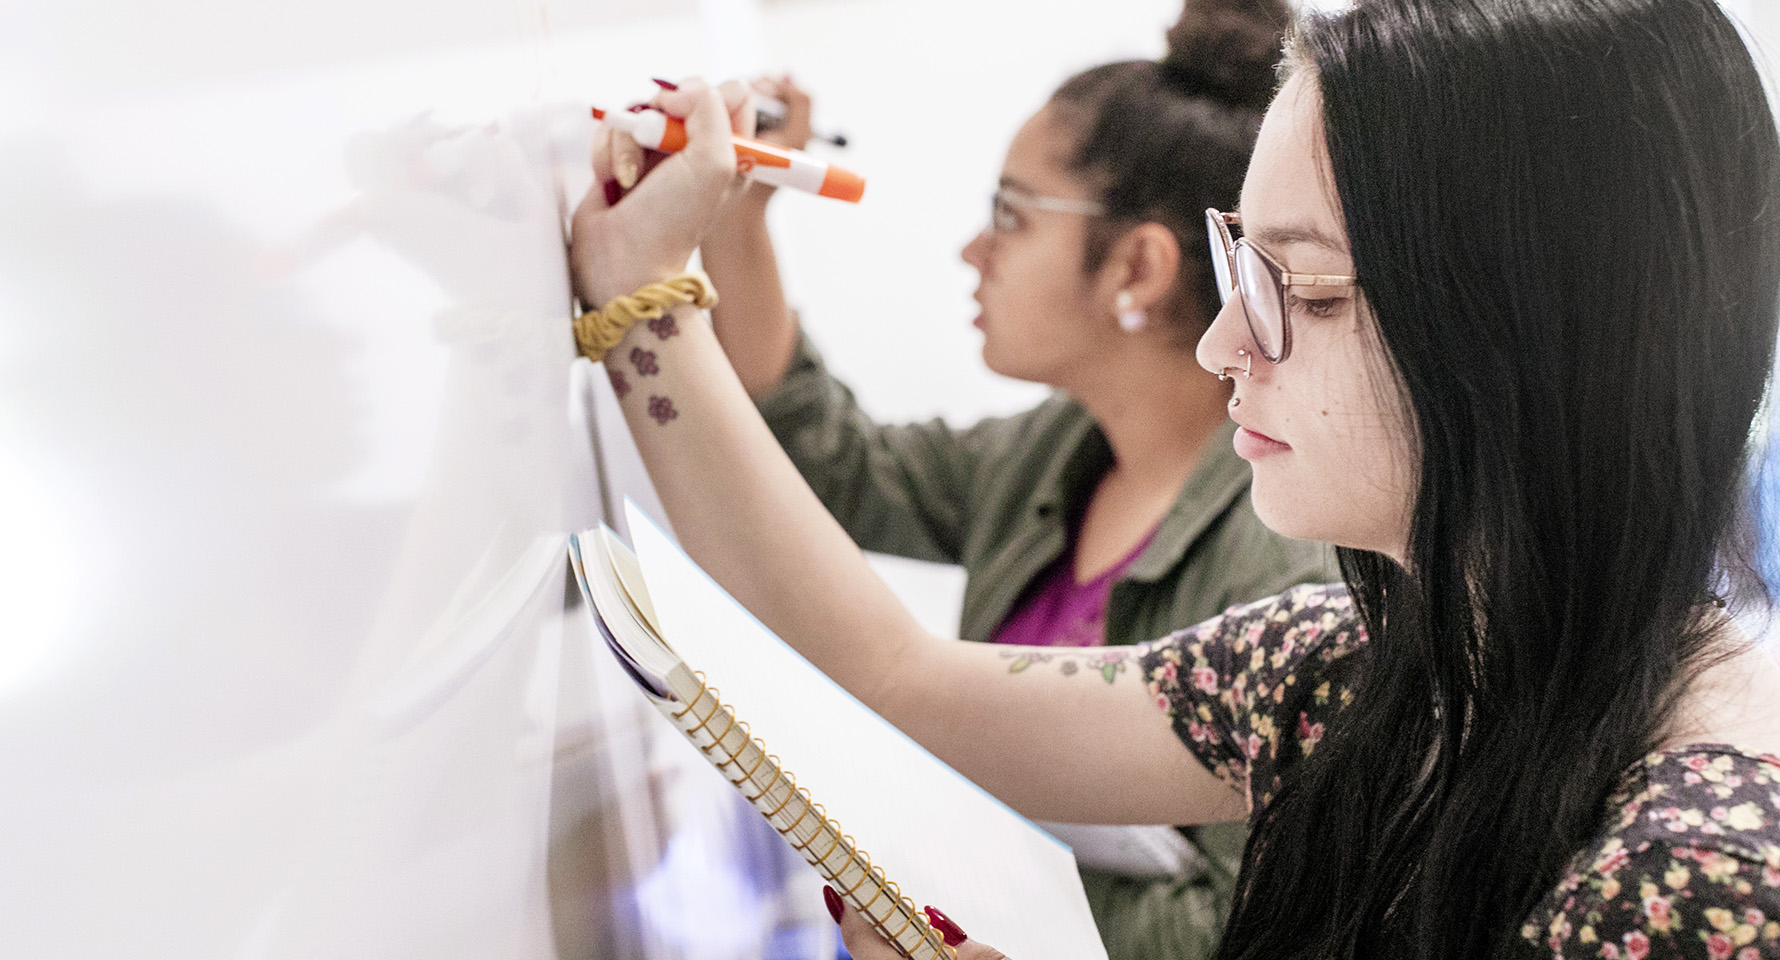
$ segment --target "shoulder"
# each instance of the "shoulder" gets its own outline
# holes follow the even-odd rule
[[[1729,747],[1706,745],[1651,754],[1628,773],[1622,787],[1609,800],[1602,832],[1571,863],[1557,886],[1541,903],[1522,928],[1522,937],[1554,956],[1737,958],[1743,960],[1780,955],[1780,756],[1749,754]]]
[[[1067,478],[1099,461],[1089,444],[1105,445],[1096,423],[1086,409],[1061,391],[1054,391],[1037,406],[1014,414],[980,420],[962,431],[957,444],[969,453],[973,464],[972,501],[983,522],[1006,527],[1009,532],[1029,514],[1035,505],[1062,497]]]
[[[1037,457],[1050,458],[1069,451],[1057,449],[1055,441],[1067,437],[1074,437],[1094,428],[1094,421],[1086,408],[1062,391],[1053,391],[1045,400],[1034,407],[1011,415],[986,418],[967,428],[969,433],[984,442],[1000,444],[1011,450],[1017,449]]]

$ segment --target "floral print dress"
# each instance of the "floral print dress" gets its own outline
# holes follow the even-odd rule
[[[1557,886],[1537,906],[1520,931],[1534,957],[1636,959],[1677,957],[1746,960],[1780,957],[1780,758],[1717,744],[1699,744],[1653,753],[1629,770],[1606,804],[1599,834],[1571,860]],[[1271,800],[1296,759],[1311,755],[1334,713],[1352,700],[1359,658],[1347,658],[1365,645],[1365,631],[1343,586],[1298,587],[1140,648],[1143,670],[1158,705],[1169,713],[1176,733],[1212,771],[1246,791],[1255,811]]]

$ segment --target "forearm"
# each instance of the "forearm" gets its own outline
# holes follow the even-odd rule
[[[870,569],[858,548],[825,510],[782,451],[747,398],[701,311],[683,306],[669,315],[673,324],[636,325],[606,357],[622,407],[652,481],[686,550],[728,591],[815,664],[869,703],[875,686],[926,635]]]
[[[786,299],[770,232],[765,219],[767,188],[756,185],[733,203],[726,216],[707,234],[701,246],[701,262],[721,297],[712,314],[717,338],[748,395],[756,398],[771,393],[782,381],[793,357],[797,324]]]
[[[1155,702],[1134,648],[1033,648],[955,641],[927,653],[922,675],[890,692],[886,716],[917,718],[903,730],[986,789],[1029,818],[1062,822],[1130,824],[1199,824],[1243,818],[1247,806],[1239,788],[1216,777],[1175,734],[1167,714]]]
[[[865,563],[862,554],[809,490],[748,401],[698,310],[683,307],[672,315],[675,324],[638,325],[606,358],[620,385],[621,404],[658,493],[690,555],[763,622],[838,682],[955,767],[1023,812],[1051,819],[1182,822],[1228,818],[1234,794],[1193,759],[1149,697],[1133,660],[1105,674],[1097,668],[1016,669],[1008,648],[941,640],[925,633]]]

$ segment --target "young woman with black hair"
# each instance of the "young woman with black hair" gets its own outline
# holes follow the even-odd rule
[[[765,211],[773,189],[759,184],[736,196],[702,239],[701,262],[722,297],[711,313],[716,336],[782,447],[848,534],[866,550],[963,565],[967,578],[959,635],[965,640],[1017,645],[1125,647],[1201,621],[1235,603],[1339,575],[1331,550],[1279,536],[1260,524],[1248,500],[1249,469],[1231,448],[1230,388],[1197,366],[1192,349],[1221,306],[1202,211],[1235,202],[1264,109],[1277,83],[1274,67],[1290,15],[1285,0],[1189,0],[1171,31],[1165,58],[1103,64],[1068,79],[1013,138],[993,200],[990,222],[962,251],[977,272],[984,361],[998,373],[1053,386],[1057,392],[1035,409],[955,429],[942,422],[886,425],[871,421],[802,335],[782,289]],[[1082,879],[1112,960],[1195,960],[1213,955],[1232,899],[1246,828],[1241,822],[1181,828],[1190,849],[1173,877],[1084,868]],[[791,106],[788,124],[765,136],[797,149],[808,140],[809,98],[787,80],[762,85]],[[637,366],[622,359],[613,369],[629,386],[643,383]]]
[[[681,413],[659,424],[627,400],[642,450],[688,550],[762,619],[860,697],[1015,808],[1046,819],[1192,823],[1248,812],[1253,829],[1221,957],[1763,957],[1780,955],[1780,668],[1737,628],[1722,602],[1759,598],[1741,544],[1751,423],[1763,399],[1780,311],[1780,140],[1755,67],[1735,28],[1712,0],[1362,0],[1347,11],[1305,22],[1243,187],[1241,214],[1209,216],[1232,295],[1197,347],[1201,365],[1232,379],[1238,450],[1253,463],[1255,510],[1275,531],[1339,544],[1346,584],[1293,589],[1137,649],[1138,675],[1107,686],[1058,669],[1010,674],[991,648],[935,641],[911,623],[773,445],[696,311],[685,309],[650,390]],[[613,209],[594,196],[577,215],[575,257],[581,294],[598,303],[679,270],[732,182],[722,94],[694,83],[660,102],[688,119],[694,142]],[[842,931],[861,960],[893,955],[851,914]],[[997,956],[967,940],[961,958]]]

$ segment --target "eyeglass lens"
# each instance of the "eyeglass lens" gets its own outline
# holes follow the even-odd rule
[[[1221,304],[1227,304],[1233,293],[1234,280],[1231,274],[1230,251],[1229,239],[1222,226],[1214,220],[1208,223],[1211,241],[1212,259],[1215,280],[1221,299]]]
[[[990,225],[993,232],[1002,233],[1011,232],[1019,225],[1012,205],[1006,198],[1002,190],[997,190],[991,196],[991,210]]]
[[[1276,362],[1283,355],[1285,336],[1284,293],[1274,268],[1247,243],[1238,243],[1235,249],[1236,274],[1251,332],[1263,357]]]
[[[1277,273],[1271,264],[1248,244],[1238,241],[1233,243],[1228,229],[1215,211],[1208,211],[1207,225],[1211,241],[1213,268],[1222,303],[1227,305],[1237,287],[1241,290],[1244,311],[1250,330],[1263,357],[1276,362],[1282,357],[1285,343],[1284,291]]]

